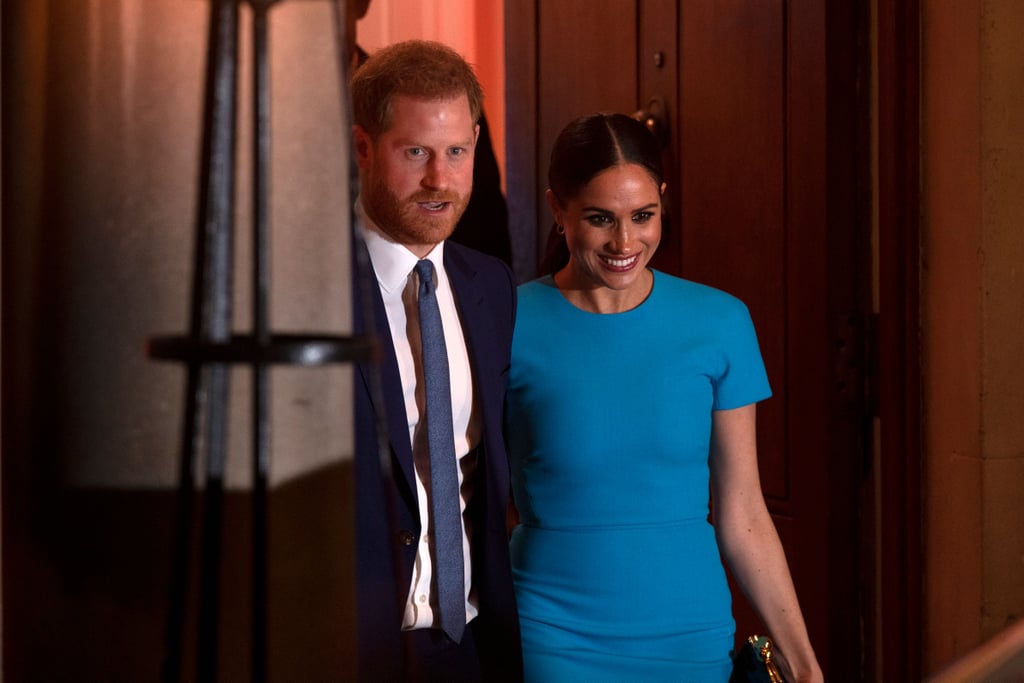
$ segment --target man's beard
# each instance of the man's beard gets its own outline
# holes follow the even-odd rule
[[[436,244],[448,238],[453,232],[467,205],[467,198],[452,192],[430,192],[425,190],[417,192],[403,200],[396,196],[380,178],[371,174],[367,186],[362,191],[364,208],[379,228],[400,244],[414,245]],[[422,202],[449,202],[451,210],[438,217],[426,215],[415,206]]]

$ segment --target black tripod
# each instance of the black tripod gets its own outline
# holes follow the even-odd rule
[[[230,365],[249,365],[253,374],[252,416],[253,422],[252,680],[267,680],[267,501],[270,454],[268,365],[277,364],[308,366],[350,362],[372,356],[374,345],[372,338],[306,334],[273,334],[268,323],[268,273],[270,114],[268,54],[268,13],[275,0],[211,0],[198,209],[196,224],[190,326],[186,336],[156,336],[149,341],[149,356],[184,363],[187,371],[183,437],[178,487],[177,514],[162,680],[180,681],[195,491],[195,468],[205,454],[205,488],[201,530],[197,680],[210,682],[216,678],[218,641],[219,591]],[[239,17],[239,2],[248,2],[252,7],[254,96],[253,253],[252,274],[253,330],[246,334],[232,333],[232,303],[235,163]],[[341,89],[345,114],[352,120],[347,94],[348,56],[345,52],[344,0],[334,0]],[[350,158],[350,197],[357,196],[358,177]]]

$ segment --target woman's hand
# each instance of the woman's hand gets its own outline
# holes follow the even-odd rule
[[[823,683],[824,679],[823,674],[816,659],[812,657],[809,662],[802,668],[795,669],[780,651],[776,650],[773,654],[773,660],[778,666],[784,678],[787,683]]]

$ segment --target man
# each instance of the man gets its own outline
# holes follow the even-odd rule
[[[447,240],[465,209],[472,189],[474,148],[478,139],[482,92],[470,66],[453,50],[437,43],[411,40],[378,50],[352,78],[355,152],[360,171],[360,195],[357,201],[357,256],[368,256],[364,277],[355,277],[355,330],[376,333],[381,349],[378,361],[360,363],[355,381],[357,610],[360,678],[372,680],[516,680],[521,678],[521,654],[507,543],[508,468],[501,428],[515,307],[515,282],[509,267],[499,260]],[[436,399],[432,355],[440,347],[450,378],[442,384],[451,397]],[[444,337],[435,341],[425,321],[434,317],[424,302],[436,298]],[[447,504],[436,478],[450,466],[452,495]],[[446,433],[438,446],[435,417],[447,415],[451,407]],[[440,540],[451,517],[458,528],[452,542]],[[457,578],[457,615],[451,611],[452,577]],[[454,445],[454,452],[438,461],[437,453]]]
[[[485,112],[481,111],[479,121],[480,131],[474,155],[473,190],[469,203],[449,239],[502,259],[508,266],[513,266],[513,259],[507,203],[501,187],[501,174],[491,140]],[[353,71],[367,59],[368,55],[357,43],[357,22],[363,19],[368,11],[371,0],[350,0],[344,4],[346,9],[345,21],[346,48]]]

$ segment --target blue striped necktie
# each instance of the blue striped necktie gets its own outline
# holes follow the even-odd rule
[[[441,628],[454,642],[460,642],[466,625],[463,556],[463,535],[461,521],[461,506],[451,407],[451,392],[447,353],[435,286],[433,263],[428,260],[420,260],[414,268],[419,278],[418,302],[425,394],[425,407],[431,478],[430,511],[433,529],[435,557],[433,570],[436,576],[437,601]]]

